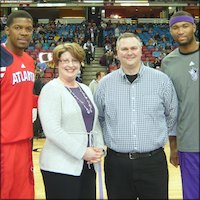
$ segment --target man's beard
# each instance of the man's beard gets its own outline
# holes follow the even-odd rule
[[[187,46],[193,42],[193,38],[189,38],[189,40],[182,42],[177,41],[177,42],[179,46],[184,46],[182,47]]]

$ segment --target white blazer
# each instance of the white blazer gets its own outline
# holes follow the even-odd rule
[[[46,139],[45,143],[40,155],[40,159],[39,163],[42,170],[59,173],[77,176],[81,174],[83,167],[83,156],[86,151],[88,140],[88,136],[84,122],[81,110],[76,100],[65,87],[58,79],[54,79],[46,84],[42,89],[39,98],[38,109],[41,122]],[[93,100],[93,96],[88,86],[80,83],[81,88],[83,89],[90,99],[95,109],[95,115],[92,132],[94,139],[94,146],[104,149],[104,145],[102,133],[100,125],[98,119],[98,111],[96,106]],[[96,163],[94,166],[97,171]]]

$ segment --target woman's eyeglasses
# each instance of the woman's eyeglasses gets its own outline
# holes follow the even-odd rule
[[[72,65],[77,65],[81,63],[77,60],[70,60],[72,61],[68,60],[59,60],[59,64],[60,63],[63,65],[70,65],[68,64],[72,63]]]

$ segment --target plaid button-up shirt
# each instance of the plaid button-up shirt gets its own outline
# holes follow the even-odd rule
[[[95,101],[99,111],[99,118],[103,133],[105,142],[108,147],[118,152],[146,152],[154,150],[164,146],[167,141],[169,135],[175,135],[178,105],[176,92],[171,81],[167,75],[157,70],[147,67],[142,64],[138,76],[132,84],[127,80],[126,76],[121,68],[105,76],[100,82],[95,94]]]

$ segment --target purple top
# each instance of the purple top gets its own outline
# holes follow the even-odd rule
[[[79,88],[79,87],[75,88],[70,88],[71,91],[75,94],[78,99],[74,97],[81,109],[82,113],[86,128],[87,132],[90,132],[92,130],[93,126],[95,111],[94,107],[92,103],[86,93],[82,90],[82,91],[85,95],[87,97],[87,101],[86,99],[82,93],[81,92]],[[89,102],[92,108],[91,107],[92,111],[92,112],[88,114],[85,108],[86,107],[87,108],[89,109],[89,105],[88,102]],[[79,98],[83,103],[83,104],[78,100]],[[72,96],[74,96],[73,94]],[[84,108],[84,104],[85,106]]]

